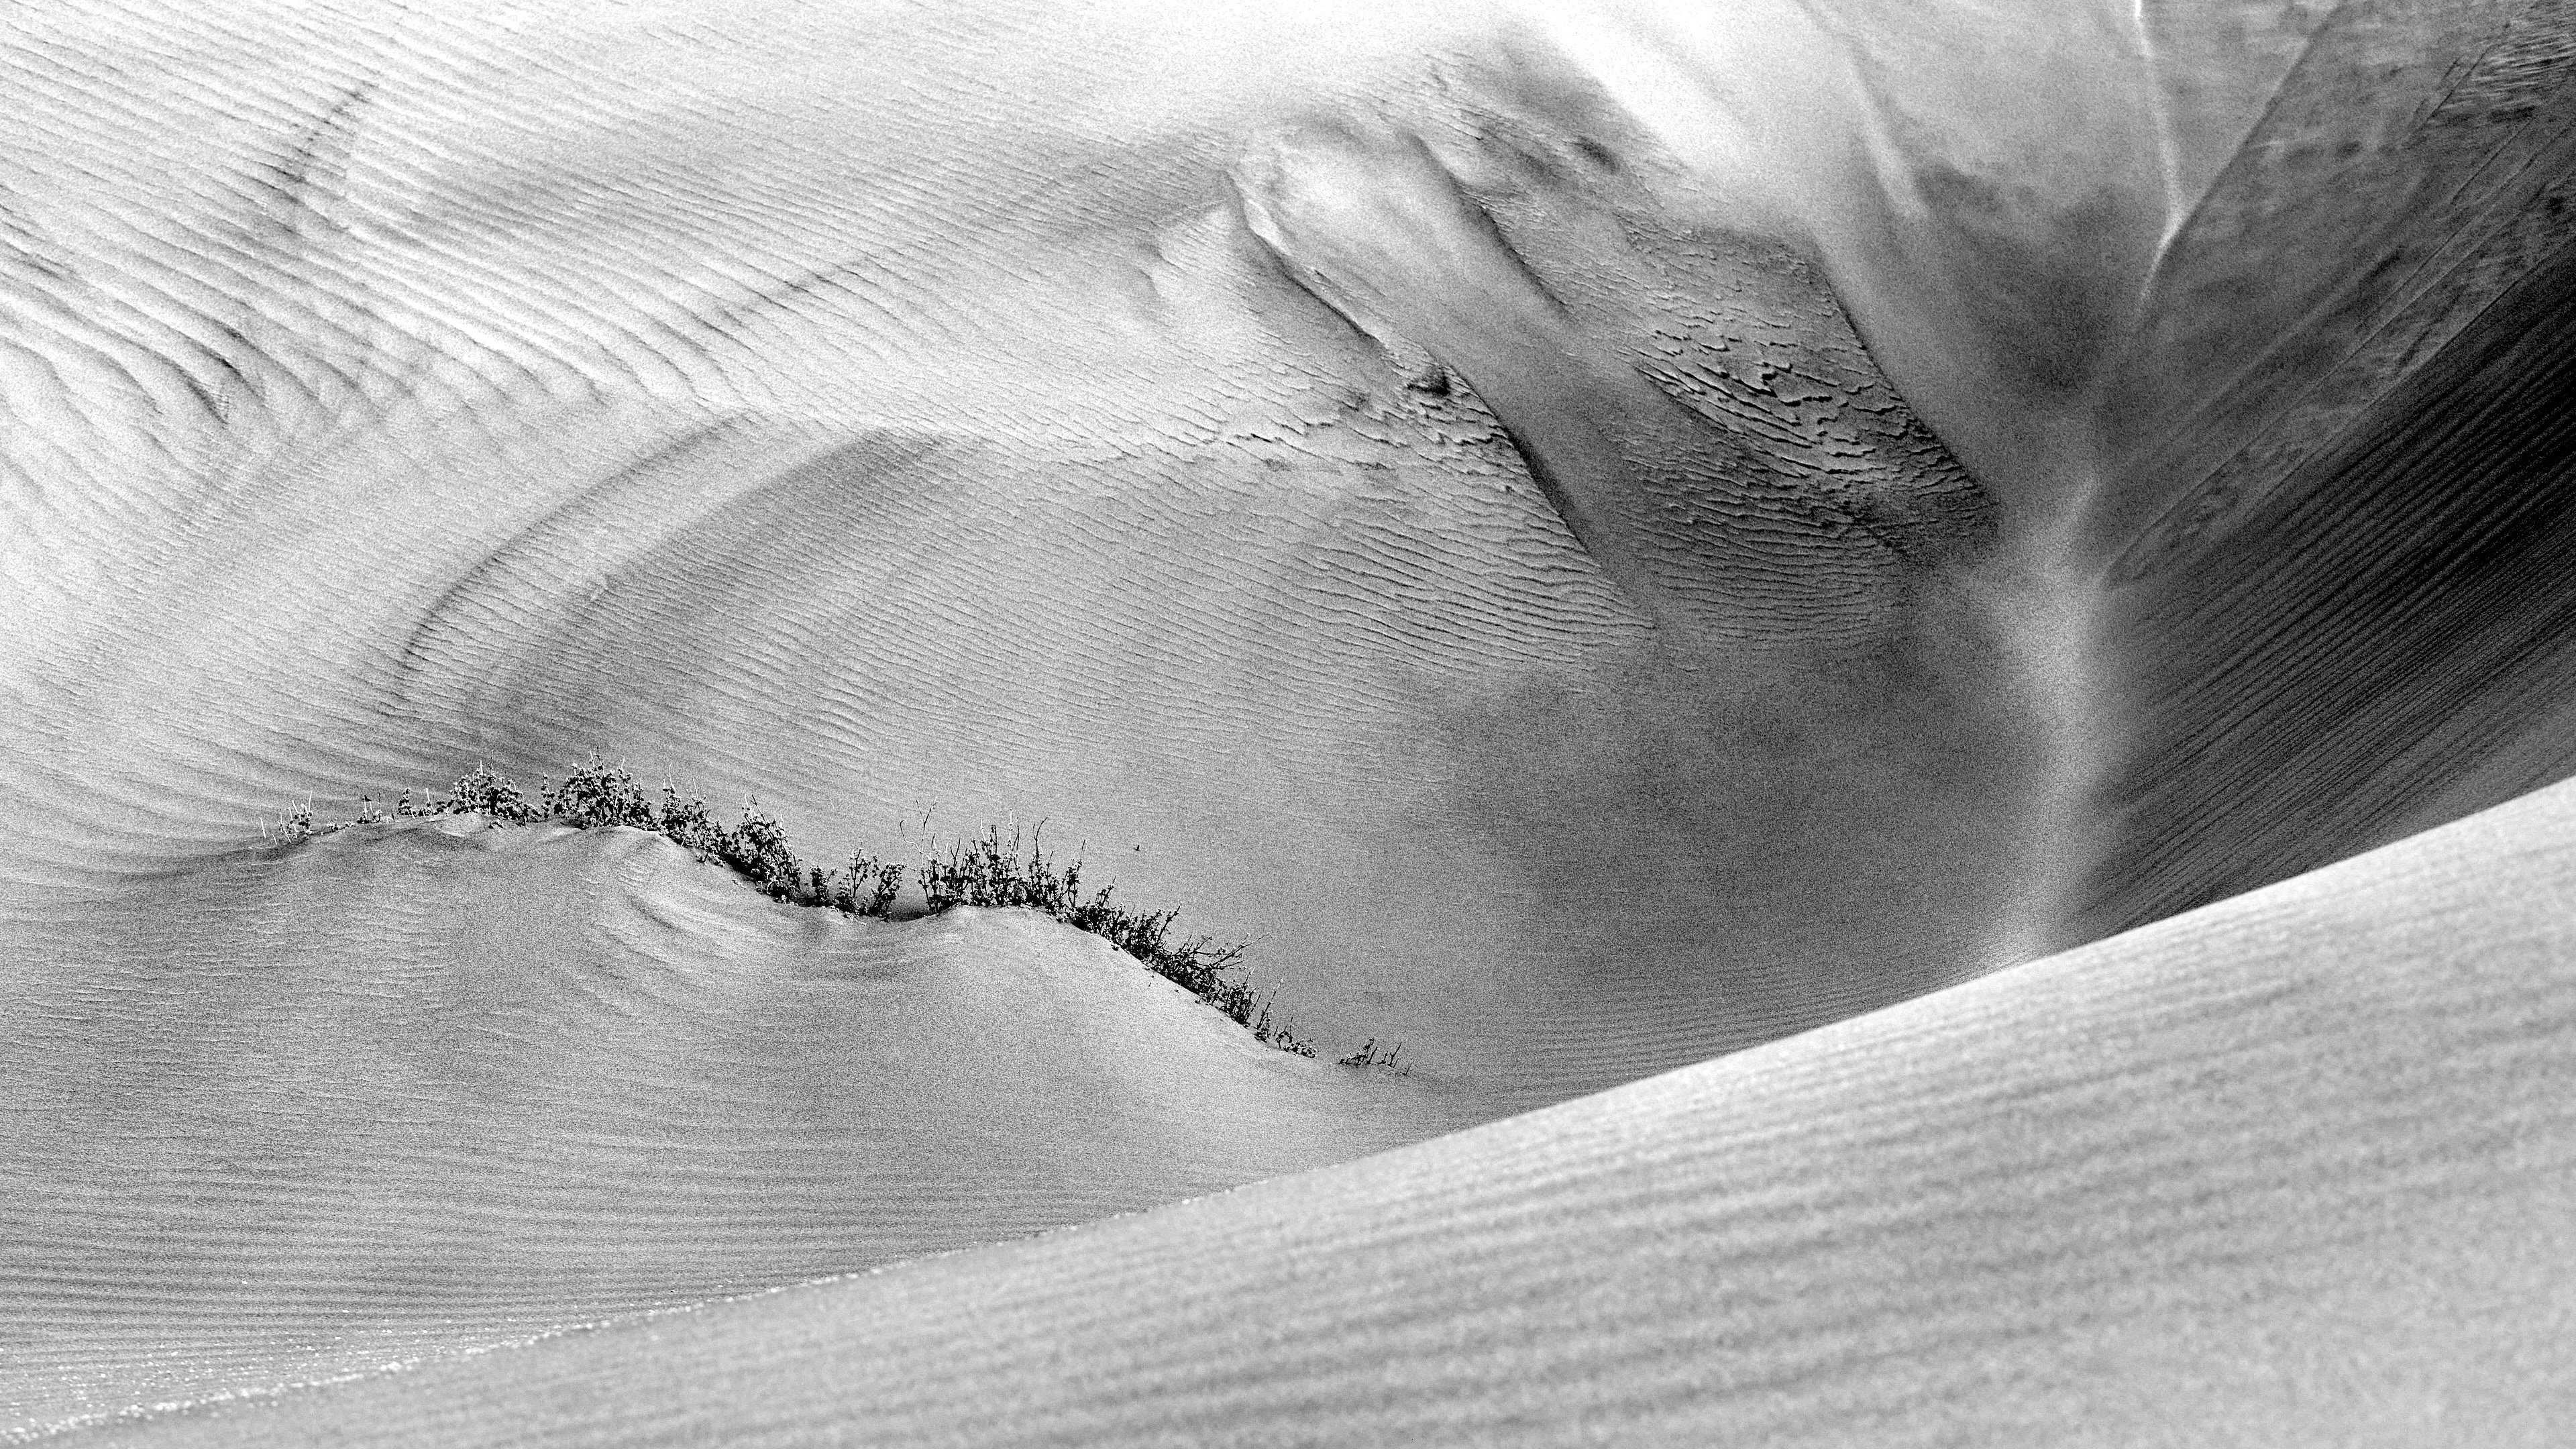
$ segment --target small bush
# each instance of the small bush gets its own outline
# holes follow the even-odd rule
[[[829,903],[850,914],[882,919],[889,916],[907,868],[899,862],[887,862],[867,853],[853,855],[848,867],[837,878],[840,883],[829,898]]]
[[[529,802],[508,777],[499,774],[479,764],[472,773],[456,781],[449,795],[439,806],[440,813],[479,813],[505,823],[527,823],[541,817],[541,812]]]
[[[1130,911],[1114,904],[1115,884],[1101,889],[1091,900],[1074,905],[1062,917],[1068,924],[1098,936],[1143,961],[1151,963],[1165,954],[1165,939],[1177,911],[1150,913]]]
[[[1061,919],[1078,904],[1080,863],[1059,872],[1038,843],[1033,843],[1025,862],[1018,856],[1023,838],[1018,830],[1007,845],[1001,840],[997,827],[988,827],[986,834],[952,847],[945,861],[934,856],[919,869],[929,911],[934,914],[959,906],[1038,909]]]
[[[777,820],[757,810],[755,801],[744,806],[741,821],[732,831],[724,833],[716,849],[717,858],[750,880],[756,887],[780,900],[794,900],[802,880],[802,871]]]
[[[993,826],[983,835],[952,847],[944,860],[935,855],[920,868],[927,909],[933,915],[961,906],[1038,909],[1077,929],[1100,937],[1252,1031],[1258,1041],[1312,1058],[1313,1046],[1292,1034],[1285,1019],[1273,1020],[1272,999],[1227,974],[1237,969],[1245,947],[1219,945],[1203,935],[1172,945],[1169,934],[1177,912],[1134,912],[1115,903],[1115,885],[1104,887],[1087,900],[1081,896],[1079,860],[1059,869],[1034,840],[1024,860],[1018,831],[1006,846]]]
[[[655,828],[674,842],[705,860],[720,861],[727,834],[708,814],[703,801],[695,797],[683,802],[674,787],[665,783],[660,804],[655,814]]]
[[[559,784],[549,786],[543,793],[544,813],[581,829],[624,826],[650,830],[658,827],[651,801],[631,773],[621,767],[603,765],[594,754],[590,761],[576,768]]]

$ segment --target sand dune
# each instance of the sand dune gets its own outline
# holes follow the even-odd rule
[[[2530,1160],[2444,1128],[2557,1048],[2542,897],[2480,897],[2473,876],[2554,883],[2556,795],[2321,875],[2303,874],[2542,788],[2576,764],[2568,599],[2576,13],[2538,0],[1312,4],[1272,13],[1169,3],[182,6],[67,0],[0,20],[0,957],[1,1191],[31,1227],[9,1244],[0,1392],[19,1425],[313,1379],[1080,1222],[1586,1101],[1155,1218],[316,1397],[305,1412],[431,1425],[434,1393],[569,1393],[562,1433],[630,1389],[645,1428],[704,1368],[646,1381],[656,1342],[775,1360],[779,1433],[845,1412],[974,1437],[931,1398],[989,1367],[1041,1435],[1185,1434],[1229,1399],[1159,1387],[1131,1352],[1240,1379],[1246,1406],[1370,1438],[1360,1411],[1437,1436],[1575,1437],[1577,1412],[1645,1434],[1852,1435],[1921,1395],[1977,1437],[2073,1435],[2218,1368],[2193,1322],[2307,1395],[2348,1361],[2398,1424],[2445,1384],[2529,1384],[2499,1313],[2559,1313],[2555,1280],[2497,1281],[2498,1234],[2534,1227],[2556,1127],[2528,1118]],[[772,905],[643,837],[405,828],[267,849],[262,822],[493,766],[529,780],[596,752],[728,802],[753,794],[823,859],[1021,821],[1251,958],[1331,1058],[1371,1037],[1407,1041],[1412,1080],[1287,1060],[1077,937],[1013,916],[886,928]],[[1523,1312],[1564,1329],[1564,1357],[1484,1367],[1473,1350]],[[2384,1188],[2457,1245],[2414,1257],[2349,1194]],[[1015,1348],[1075,1325],[1097,1399]],[[2439,1349],[2413,1381],[2387,1318],[2411,1300]],[[2458,1048],[2464,1076],[2416,1069],[2397,1019]],[[838,1342],[881,1343],[882,1378],[811,1367]],[[1361,1222],[1412,1222],[1468,1255],[1411,1254]],[[1769,1286],[1669,1304],[1703,1270]],[[1677,1174],[1649,1191],[1606,1142]],[[1752,1355],[1712,1390],[1709,1341]]]
[[[2560,1087],[2576,1063],[2576,787],[2564,786],[2289,883],[1783,1043],[1384,1156],[1088,1229],[140,1428],[131,1443],[652,1443],[1541,1444],[1611,1442],[2134,1444],[2552,1443],[2576,1402],[2561,1350],[2576,1310],[2576,1114]]]
[[[2564,457],[2530,406],[2473,426],[2442,400],[2551,315],[2564,25],[2551,7],[2251,7],[2223,23],[2157,7],[1754,7],[1722,27],[1685,9],[1388,11],[1358,47],[1330,13],[1254,29],[992,4],[939,12],[755,10],[712,20],[459,9],[432,35],[399,10],[247,9],[234,20],[86,5],[17,20],[5,53],[43,121],[12,162],[10,616],[4,891],[40,903],[219,854],[283,802],[439,779],[478,759],[530,777],[593,751],[769,806],[819,849],[880,843],[896,817],[1049,820],[1205,929],[1256,940],[1333,1043],[1389,1031],[1532,1106],[1773,1037],[2307,867],[2526,790],[2558,770],[2555,669],[2546,519]],[[2116,588],[2102,576],[2219,464],[2200,497],[2262,495],[2284,521]],[[2444,592],[2345,597],[2351,549]],[[2426,515],[2411,477],[2462,469],[2486,481]],[[2387,54],[2430,110],[2389,93],[2340,109]],[[2362,667],[2336,639],[2414,618]],[[2239,305],[2273,258],[2300,259],[2275,300]],[[2512,687],[2448,709],[2515,650]],[[2231,730],[2249,739],[2234,773],[2198,763]]]
[[[2576,195],[2576,25],[2552,7],[2347,7],[2319,31],[2254,133],[2168,247],[2104,409],[2111,483],[2086,522],[2092,546],[2116,552],[2103,649],[2124,664],[2104,705],[2127,728],[2100,779],[2102,858],[2075,915],[2078,936],[2136,923],[2323,863],[2565,775],[2573,742],[2555,715],[2570,686],[2561,606],[2568,462],[2566,338]]]
[[[2010,908],[2036,735],[1942,542],[1980,536],[1972,488],[1884,381],[1816,272],[1779,239],[1709,231],[1686,206],[1690,177],[1544,46],[1389,15],[1385,51],[1352,51],[1322,17],[1255,54],[1140,14],[1068,35],[1069,20],[997,5],[958,22],[791,8],[678,30],[636,17],[459,13],[433,41],[394,12],[251,11],[221,26],[157,11],[67,11],[8,50],[47,101],[47,148],[25,157],[20,366],[71,385],[12,390],[22,437],[10,603],[7,808],[30,825],[0,853],[0,888],[35,901],[163,871],[231,846],[285,803],[443,779],[478,759],[530,778],[595,749],[725,798],[754,792],[818,850],[883,842],[895,818],[1047,820],[1203,929],[1254,941],[1337,1045],[1387,1031],[1533,1105],[1898,997],[1953,975]],[[1535,276],[1565,294],[1587,358],[1660,431],[1612,440],[1699,506],[1746,500],[1847,564],[1787,592],[1825,641],[1667,638],[1559,520],[1491,406],[1412,341],[1399,362],[1290,277],[1247,220],[1238,175],[1312,113],[1391,145],[1447,130]],[[897,100],[914,71],[995,96],[971,119]],[[160,112],[190,144],[161,160],[130,151],[122,117]],[[1587,238],[1635,222],[1641,242],[1580,293]],[[1682,560],[1724,541],[1708,520],[1678,535]],[[1708,608],[1795,611],[1742,589]],[[175,45],[184,68],[126,59]]]
[[[291,851],[238,857],[167,883],[145,906],[121,900],[56,918],[44,960],[13,965],[9,1049],[0,1073],[10,1233],[0,1256],[0,1408],[17,1427],[297,1382],[509,1340],[560,1326],[1025,1235],[1361,1155],[1486,1115],[1438,1084],[1279,1053],[1099,942],[1027,912],[971,912],[894,924],[777,904],[642,832],[493,829],[465,819],[346,832]]]

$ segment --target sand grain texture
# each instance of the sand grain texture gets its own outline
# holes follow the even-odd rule
[[[2561,787],[2308,877],[1793,1040],[1426,1145],[1080,1231],[143,1428],[132,1443],[407,1443],[1559,1444],[1609,1442],[2545,1445],[2576,1408],[2562,1350],[2576,1317],[2576,1032],[2576,787]]]
[[[143,1405],[253,1392],[521,1339],[553,1329],[1028,1235],[1366,1154],[1484,1115],[1452,1089],[1287,1056],[1094,939],[1022,910],[889,924],[778,904],[642,832],[487,827],[465,818],[363,829],[223,862],[164,885],[149,905],[120,901],[56,917],[43,960],[12,962],[0,1049],[0,1186],[10,1225],[0,1252],[0,1426],[25,1430]]]
[[[12,13],[0,58],[37,118],[8,152],[7,464],[0,802],[25,827],[0,847],[0,899],[114,890],[235,847],[263,812],[445,778],[477,759],[529,778],[597,750],[727,800],[755,793],[818,850],[879,846],[894,819],[1049,821],[1204,931],[1257,941],[1335,1050],[1385,1034],[1529,1107],[1807,1027],[2320,864],[2543,784],[2564,768],[2554,497],[2566,491],[2550,338],[2562,334],[2571,17],[2545,3],[2229,7],[1750,5],[1721,25],[1688,7],[1412,7],[1261,22],[981,1],[941,8],[676,10],[246,6],[226,18],[88,2]]]
[[[2576,6],[2560,0],[1785,0],[1199,6],[1174,3],[176,4],[66,0],[0,9],[0,1104],[7,1428],[282,1388],[959,1248],[968,1255],[133,1430],[177,1436],[1297,1440],[2526,1440],[2558,1405],[2532,1356],[2564,1320],[2564,794],[2525,797],[2575,768]],[[1282,1058],[1070,933],[1012,914],[886,927],[778,906],[643,836],[402,826],[268,848],[264,823],[495,766],[529,783],[595,752],[730,806],[754,795],[822,862],[1014,822],[1250,957],[1326,1055],[1402,1039],[1411,1081]],[[1346,1163],[1030,1244],[1032,1232]]]

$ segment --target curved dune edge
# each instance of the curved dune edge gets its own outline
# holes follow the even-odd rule
[[[892,818],[1037,821],[1120,859],[1122,879],[1293,980],[1307,1031],[1337,1055],[1375,1034],[1536,1107],[1894,1000],[1971,970],[2017,887],[2039,742],[1955,570],[1987,528],[1971,488],[1784,219],[1712,225],[1702,183],[1507,6],[1402,4],[1248,20],[1138,6],[823,7],[773,0],[713,12],[452,5],[432,23],[398,5],[184,7],[91,0],[0,21],[0,68],[42,106],[41,146],[6,160],[29,319],[7,363],[51,381],[0,396],[39,447],[0,462],[0,610],[24,621],[0,640],[0,789],[0,911],[148,881],[235,847],[259,812],[445,777],[475,761],[528,780],[591,752],[765,806],[817,847],[876,841]],[[1425,319],[1509,416],[1412,340],[1355,331],[1252,229],[1247,188],[1282,131],[1320,124],[1361,138],[1254,209],[1298,222],[1290,252],[1352,286],[1410,296],[1426,268],[1459,290]],[[1543,495],[1508,431],[1597,489],[1633,472],[1656,501],[1631,574],[1670,586],[1678,613],[1755,633],[1684,648],[1650,630]],[[1461,195],[1500,218],[1466,268],[1371,249],[1337,218],[1473,219]],[[1540,307],[1539,322],[1497,337],[1491,297]],[[1931,153],[2010,151],[1943,133]],[[1904,52],[1958,49],[1937,25]]]
[[[1336,1052],[1385,1034],[1531,1108],[1783,1035],[2290,875],[2498,801],[2567,771],[2570,442],[2564,427],[2576,16],[2538,4],[1652,3],[1221,8],[990,0],[926,7],[337,6],[65,3],[0,15],[0,69],[35,121],[0,163],[0,372],[0,715],[0,911],[149,881],[233,848],[257,812],[486,763],[528,778],[590,751],[765,801],[801,840],[857,843],[897,816],[1041,819],[1123,857],[1131,884],[1225,939],[1258,940]]]
[[[12,993],[0,1199],[42,1230],[0,1241],[0,1401],[185,1402],[1014,1235],[1367,1153],[1459,1122],[1349,1113],[1211,1035],[1176,1066],[1115,985],[1052,1035],[1019,1017],[1022,1127],[958,1141],[993,1091],[926,1027],[994,1024],[935,988],[880,1017],[919,1073],[859,1094],[921,1115],[859,1172],[673,1170],[602,1126],[720,1062],[733,1114],[675,1123],[716,1164],[797,1150],[813,999],[875,977],[704,1012],[803,939],[738,940],[751,909],[652,898],[620,927],[661,952],[642,998],[557,970],[510,988],[473,1081],[424,1118],[400,1066],[459,1037],[342,954],[384,924],[328,890],[283,913],[204,901],[258,808],[480,758],[529,775],[588,749],[772,798],[802,838],[845,841],[915,808],[1055,819],[1210,930],[1265,941],[1321,1033],[1396,1032],[1499,1117],[1796,1031],[2279,879],[2502,800],[2570,768],[2568,312],[2576,308],[2576,11],[2559,4],[1769,4],[1335,7],[1237,33],[1138,4],[882,7],[184,7],[88,0],[0,18],[0,62],[38,122],[5,161],[0,613],[0,984]],[[416,1433],[787,1438],[882,1422],[889,1437],[1465,1439],[1617,1434],[2046,1439],[2184,1415],[2178,1438],[2436,1430],[2495,1443],[2527,1425],[2475,1422],[2564,1299],[2495,1265],[2563,1259],[2530,1214],[2548,1011],[2440,955],[2486,935],[2403,896],[2332,888],[2128,944],[1513,1129],[1050,1243],[549,1345],[175,1429],[350,1439],[333,1414]],[[1016,935],[959,948],[1029,980],[1089,982],[1057,945]],[[509,976],[534,959],[507,931],[402,958]],[[1266,1111],[1193,1115],[1212,1079],[1312,1106],[1293,1143]],[[460,1244],[379,1269],[384,1233]]]
[[[1442,1140],[1092,1228],[313,1392],[129,1426],[133,1443],[258,1443],[1277,1443],[2537,1443],[2576,1406],[2560,1352],[2576,1324],[2576,1110],[2564,1093],[2576,1050],[2576,787],[2562,786],[2257,893],[1787,1041]]]
[[[485,828],[476,816],[358,827],[288,849],[257,850],[163,882],[150,897],[59,907],[43,923],[49,950],[0,958],[11,1018],[0,1042],[0,1237],[0,1438],[146,1406],[254,1394],[526,1339],[546,1332],[1025,1236],[1372,1153],[1501,1114],[1447,1085],[1280,1053],[1099,940],[1024,910],[965,910],[898,925],[778,904],[659,837],[625,829]]]

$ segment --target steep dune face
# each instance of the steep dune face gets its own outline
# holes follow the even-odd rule
[[[2320,27],[2342,8],[2337,0],[2227,0],[2223,3],[2197,3],[2193,0],[2141,0],[2132,11],[2140,57],[2147,69],[2160,154],[2167,180],[2167,236],[2179,229],[2219,175],[2233,161]]]
[[[2564,787],[2248,897],[1766,1048],[1415,1148],[1091,1229],[300,1396],[144,1424],[133,1443],[808,1443],[851,1426],[899,1442],[1161,1444],[1961,1443],[2548,1444],[2572,1407],[2560,1349],[2576,1305],[2569,1237],[2576,1117],[2561,1086],[2576,1056],[2576,788]]]
[[[490,829],[464,818],[330,836],[307,847],[235,857],[162,884],[147,899],[67,909],[50,919],[41,958],[13,957],[1,979],[12,1005],[0,1056],[0,1182],[11,1224],[0,1257],[0,1415],[20,1430],[139,1405],[264,1390],[527,1337],[550,1329],[1025,1235],[1362,1155],[1482,1114],[1426,1083],[1276,1052],[1099,942],[1022,911],[887,924],[776,904],[641,832]]]
[[[2257,128],[2168,247],[2102,411],[2107,484],[2087,511],[2080,547],[2109,564],[2100,634],[2106,743],[2094,809],[2100,856],[2075,901],[2071,935],[2099,934],[2282,877],[2559,778],[2574,757],[2560,712],[2569,698],[2565,493],[2576,476],[2567,428],[2569,320],[2576,305],[2576,18],[2554,5],[2495,7],[2344,6],[2316,33]]]

